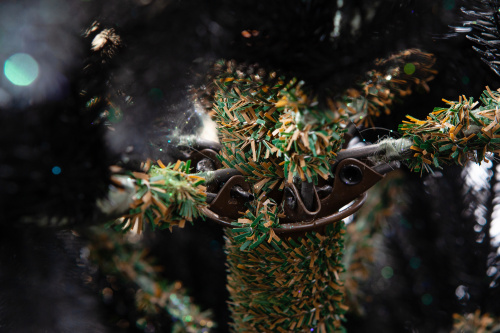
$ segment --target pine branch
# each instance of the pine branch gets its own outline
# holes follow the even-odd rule
[[[498,75],[500,75],[500,49],[497,47],[500,40],[499,21],[499,14],[500,4],[495,0],[483,0],[481,1],[470,1],[467,4],[470,9],[463,8],[462,10],[471,21],[465,22],[465,25],[471,28],[471,34],[467,35],[467,38],[478,45],[479,47],[473,46],[473,49],[480,54],[482,60]]]
[[[500,114],[498,108],[500,104],[500,92],[492,91],[487,87],[480,99],[482,104],[478,106],[480,102],[474,102],[472,98],[460,97],[458,102],[452,102],[444,100],[450,108],[436,108],[429,115],[426,120],[419,120],[407,115],[408,120],[398,127],[403,136],[412,140],[413,144],[410,149],[416,153],[408,160],[410,169],[417,171],[432,171],[431,166],[439,168],[444,164],[449,164],[453,163],[463,165],[468,161],[474,161],[478,163],[485,159],[487,153],[500,152],[500,124],[498,123]]]
[[[454,322],[453,329],[450,333],[478,333],[497,332],[500,328],[500,318],[496,318],[492,316],[488,313],[481,314],[481,312],[478,308],[474,313],[464,314],[466,315],[453,314]]]
[[[145,227],[144,221],[148,223],[154,228],[170,229],[174,226],[184,227],[186,221],[192,222],[199,217],[204,217],[200,209],[206,205],[206,189],[204,185],[205,179],[197,175],[189,174],[190,160],[186,163],[179,161],[174,165],[165,166],[158,160],[158,166],[152,165],[149,160],[144,166],[144,172],[131,172],[125,173],[135,182],[135,190],[128,214],[116,221],[118,229],[129,230],[136,228],[139,234]]]
[[[374,70],[367,73],[365,81],[360,83],[358,87],[349,89],[339,99],[326,99],[326,106],[313,96],[307,96],[303,90],[304,82],[294,79],[286,83],[275,74],[235,65],[231,62],[218,63],[219,74],[215,81],[216,88],[212,114],[219,127],[219,134],[222,147],[220,158],[224,167],[236,169],[246,176],[259,202],[265,201],[271,191],[284,189],[285,182],[292,183],[295,177],[304,182],[317,184],[319,177],[326,179],[332,176],[331,166],[344,142],[345,127],[351,120],[360,123],[389,110],[394,101],[411,93],[411,89],[418,85],[428,90],[427,83],[436,72],[431,68],[435,61],[432,55],[414,49],[404,51],[389,58],[376,61]],[[279,226],[277,217],[282,211],[276,203],[263,205],[259,203],[259,209],[251,208],[243,219],[236,223],[245,237],[241,237],[243,247],[256,246],[268,236],[270,242],[274,239],[269,225]],[[262,214],[272,217],[272,223],[262,218]],[[271,211],[259,211],[270,206],[276,207]],[[250,224],[253,229],[247,230]]]
[[[266,178],[271,189],[280,183],[274,180],[285,178],[290,182],[295,175],[309,182],[317,179],[318,175],[326,179],[328,175],[328,164],[342,146],[343,128],[350,118],[358,123],[371,121],[369,117],[378,116],[382,113],[389,113],[393,102],[411,93],[413,87],[420,86],[428,90],[427,82],[431,80],[436,71],[432,69],[434,62],[433,56],[416,49],[411,49],[394,55],[387,59],[378,59],[374,70],[368,72],[365,80],[356,87],[348,89],[337,99],[329,98],[326,105],[321,105],[316,98],[305,95],[302,89],[303,82],[294,79],[286,84],[272,73],[267,76],[251,75],[232,65],[220,65],[219,71],[226,70],[216,81],[217,88],[214,106],[212,113],[220,127],[221,139],[224,147],[222,157],[226,167],[236,168],[249,177],[254,183]],[[261,159],[269,160],[271,164],[262,165]]]
[[[343,95],[343,98],[335,102],[336,106],[341,113],[345,112],[358,125],[363,124],[368,127],[373,125],[373,118],[378,117],[382,114],[390,114],[390,110],[394,103],[411,94],[414,89],[422,89],[429,93],[429,87],[427,83],[433,79],[437,71],[432,68],[435,62],[434,56],[417,49],[409,49],[393,55],[386,59],[379,59],[375,61],[376,68],[366,73],[366,79],[357,86],[346,90]]]
[[[279,245],[272,243],[262,242],[254,251],[242,250],[235,238],[240,236],[233,230],[226,229],[227,240],[226,247],[229,273],[228,286],[231,296],[230,308],[234,319],[233,330],[240,332],[309,332],[313,326],[317,332],[346,332],[340,325],[347,307],[343,303],[343,286],[339,276],[343,269],[341,262],[343,243],[344,225],[342,221],[327,226],[324,235],[315,232],[307,233],[303,238],[283,240]]]
[[[275,188],[283,188],[285,179],[291,180],[297,174],[302,180],[315,181],[319,176],[325,179],[329,176],[329,163],[341,147],[342,141],[342,130],[339,126],[340,115],[320,109],[317,103],[308,101],[300,89],[300,82],[292,81],[281,89],[279,85],[269,87],[261,81],[244,78],[224,77],[219,79],[213,114],[219,126],[219,131],[223,148],[221,152],[221,160],[225,167],[237,169],[248,178],[257,194],[266,193]]]
[[[279,227],[279,220],[280,214],[278,214],[280,208],[276,204],[271,198],[262,203],[257,201],[256,213],[254,214],[251,210],[247,210],[243,217],[232,223],[236,227],[232,232],[240,234],[234,237],[234,239],[237,244],[242,244],[239,251],[244,251],[245,249],[252,250],[265,241],[270,244],[275,245],[279,245],[281,242],[280,238],[276,235],[273,229]]]
[[[90,233],[92,241],[90,248],[91,252],[90,259],[97,263],[104,274],[116,276],[124,285],[132,283],[137,289],[135,304],[140,317],[136,323],[139,328],[145,329],[148,323],[154,323],[162,314],[166,313],[173,318],[174,324],[173,332],[184,333],[198,333],[207,332],[216,324],[212,321],[210,312],[201,312],[199,308],[191,302],[180,282],[170,283],[166,281],[158,274],[159,268],[152,265],[151,260],[146,257],[148,251],[127,240],[127,236],[110,229],[94,228]]]

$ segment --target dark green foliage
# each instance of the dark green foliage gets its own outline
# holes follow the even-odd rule
[[[205,178],[189,173],[190,160],[186,163],[178,161],[175,165],[164,166],[159,160],[159,166],[153,165],[148,161],[145,166],[145,172],[127,172],[129,176],[134,180],[136,193],[133,195],[128,214],[117,220],[117,228],[126,231],[136,228],[140,234],[146,226],[144,222],[150,225],[153,229],[158,228],[163,229],[168,228],[172,230],[173,225],[183,227],[186,221],[193,222],[194,219],[202,217],[201,209],[206,206],[206,197]]]
[[[90,260],[99,265],[101,272],[109,277],[108,280],[116,282],[111,285],[117,290],[132,286],[135,290],[135,303],[137,319],[134,325],[143,330],[150,326],[158,328],[160,318],[166,315],[172,318],[172,332],[181,333],[207,332],[216,324],[211,320],[209,312],[201,312],[199,308],[191,303],[190,297],[186,295],[180,282],[170,283],[162,278],[158,273],[158,268],[153,265],[151,258],[147,258],[147,251],[140,247],[141,243],[131,235],[124,235],[109,229],[105,230],[95,228],[90,233],[92,241],[90,245]],[[111,289],[102,291],[104,296],[108,293],[114,293]]]
[[[257,196],[283,186],[283,180],[291,181],[294,175],[304,180],[312,181],[320,176],[326,179],[329,174],[329,162],[333,160],[342,143],[341,136],[342,130],[339,126],[341,115],[331,110],[321,110],[317,104],[307,98],[300,89],[300,82],[293,81],[289,83],[269,87],[259,79],[230,77],[223,76],[217,82],[219,89],[216,93],[213,115],[218,124],[222,147],[221,159],[226,167],[236,168],[250,179]],[[265,182],[267,189],[263,189]]]
[[[411,122],[405,121],[399,128],[404,137],[410,138],[413,142],[411,149],[415,151],[413,158],[409,159],[409,167],[416,171],[431,171],[433,167],[440,168],[442,164],[448,164],[455,163],[463,166],[468,161],[482,162],[485,158],[487,153],[496,153],[500,151],[500,125],[498,121],[500,114],[498,110],[500,102],[500,93],[487,88],[481,97],[481,106],[471,98],[460,97],[459,102],[451,102],[444,100],[451,106],[447,108],[435,108],[433,112],[429,114],[426,120],[419,120],[407,115]]]
[[[337,222],[326,227],[324,235],[315,232],[307,233],[302,238],[283,240],[277,244],[265,241],[253,249],[242,249],[235,238],[239,235],[233,230],[227,230],[226,249],[228,265],[228,288],[231,294],[230,307],[234,321],[233,328],[236,332],[310,332],[312,327],[316,332],[345,332],[340,323],[347,308],[343,303],[343,286],[340,278],[343,268],[341,261],[343,245],[344,222]]]

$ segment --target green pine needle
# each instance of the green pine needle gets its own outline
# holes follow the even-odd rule
[[[145,222],[150,224],[153,229],[158,228],[163,229],[168,228],[172,230],[173,226],[183,227],[186,221],[193,222],[195,218],[203,217],[201,209],[206,206],[206,190],[203,178],[193,174],[188,174],[189,168],[189,160],[187,163],[178,161],[175,165],[164,166],[159,160],[159,165],[150,166],[149,161],[144,173],[134,172],[128,173],[136,182],[136,193],[128,214],[118,220],[117,228],[127,231],[136,227],[139,234],[145,227]]]
[[[279,245],[274,242],[268,243],[265,239],[251,251],[239,245],[235,238],[240,236],[242,230],[234,229],[226,229],[227,240],[226,247],[229,274],[228,279],[228,288],[232,297],[229,303],[233,321],[233,331],[244,332],[310,332],[311,328],[315,328],[315,332],[325,333],[330,332],[346,332],[340,323],[347,308],[343,303],[343,285],[339,278],[343,270],[341,259],[342,255],[344,226],[343,222],[337,222],[326,227],[324,235],[312,232],[302,238],[283,240]]]
[[[147,251],[143,249],[137,241],[129,241],[128,236],[110,229],[92,228],[89,235],[92,241],[89,247],[90,251],[90,260],[98,264],[103,274],[117,279],[118,286],[122,285],[122,288],[128,287],[132,284],[137,290],[135,299],[136,313],[139,318],[136,323],[137,327],[144,330],[150,324],[158,323],[167,315],[171,317],[175,323],[173,332],[182,333],[209,332],[210,328],[215,327],[209,311],[202,312],[199,307],[192,303],[191,299],[186,293],[180,282],[170,283],[164,280],[158,273],[158,268],[151,263],[151,258],[146,258]]]
[[[413,157],[409,159],[409,167],[418,172],[432,172],[433,167],[439,168],[443,165],[452,163],[462,165],[469,161],[473,161],[479,163],[485,159],[487,153],[500,153],[500,125],[498,121],[500,117],[500,92],[492,91],[487,87],[480,99],[481,103],[476,102],[461,95],[458,102],[453,102],[442,100],[450,106],[446,108],[435,108],[433,112],[429,114],[426,120],[419,120],[407,115],[409,121],[405,121],[398,127],[404,138],[409,138],[414,142],[411,148],[414,152]]]

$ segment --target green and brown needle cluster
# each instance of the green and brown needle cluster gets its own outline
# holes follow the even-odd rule
[[[285,179],[291,182],[295,175],[310,182],[317,181],[318,176],[327,179],[330,173],[329,165],[342,145],[342,129],[339,125],[341,116],[333,112],[325,112],[316,104],[310,102],[301,91],[299,82],[294,81],[285,85],[277,83],[273,86],[267,86],[263,82],[249,78],[223,77],[217,81],[218,88],[212,113],[217,123],[222,145],[221,159],[224,166],[237,169],[245,175],[252,184],[254,192],[258,195],[268,192],[276,188],[283,188]]]
[[[319,177],[326,179],[331,175],[330,165],[335,159],[336,152],[341,149],[343,131],[340,122],[345,117],[335,112],[321,109],[317,103],[310,103],[301,90],[301,83],[294,81],[287,84],[279,82],[270,87],[258,78],[225,75],[217,80],[218,89],[212,113],[218,125],[219,135],[222,146],[220,158],[224,167],[237,169],[246,177],[257,200],[240,219],[234,222],[236,232],[241,233],[235,239],[243,249],[247,248],[252,249],[265,241],[273,244],[280,239],[272,232],[272,228],[279,227],[279,217],[283,211],[281,203],[273,201],[271,191],[282,191],[286,182],[290,183],[296,178],[316,184]]]
[[[215,80],[216,88],[212,114],[218,124],[220,137],[223,148],[221,154],[224,166],[238,169],[253,183],[256,194],[266,193],[275,188],[282,188],[284,180],[291,182],[294,176],[300,177],[302,181],[317,182],[318,176],[327,179],[331,174],[329,166],[342,146],[345,127],[351,119],[358,123],[383,113],[388,113],[394,101],[411,93],[414,87],[422,87],[428,91],[427,82],[431,80],[436,71],[432,69],[435,57],[419,50],[411,49],[394,55],[387,59],[376,60],[375,69],[368,72],[364,81],[340,94],[340,97],[326,97],[326,103],[320,103],[316,97],[307,95],[302,89],[303,82],[296,79],[286,82],[276,78],[266,79],[257,75],[247,75],[240,71],[231,71],[231,66]]]
[[[165,166],[159,160],[157,165],[152,165],[149,160],[143,167],[144,172],[130,172],[126,174],[135,181],[136,192],[133,197],[128,214],[118,220],[118,228],[128,230],[136,228],[139,234],[145,227],[145,222],[150,224],[153,229],[158,228],[163,229],[175,226],[183,227],[186,221],[192,222],[195,218],[203,216],[200,210],[206,206],[206,197],[205,178],[189,173],[190,161],[186,163],[179,161],[175,164]]]
[[[320,333],[335,332],[346,332],[340,323],[347,308],[343,303],[343,285],[339,278],[344,269],[341,262],[343,243],[344,225],[341,221],[327,226],[324,233],[309,232],[303,238],[283,240],[278,244],[263,242],[251,251],[241,250],[234,238],[238,235],[232,230],[226,230],[226,247],[228,266],[228,286],[231,296],[229,304],[234,322],[233,326],[234,332],[309,332],[313,330]]]
[[[497,332],[500,328],[500,318],[496,318],[488,313],[483,313],[482,315],[479,309],[472,313],[462,315],[458,314],[453,314],[454,323],[452,333],[480,333]]]
[[[410,168],[418,172],[427,171],[432,171],[432,166],[440,169],[441,165],[454,163],[462,165],[469,161],[482,162],[488,153],[500,153],[500,113],[499,109],[500,103],[500,92],[491,90],[487,87],[479,101],[474,102],[472,98],[461,96],[455,102],[444,100],[450,107],[444,108],[436,108],[429,114],[425,120],[419,120],[407,115],[409,120],[400,125],[399,129],[405,139],[411,140],[413,144],[410,148],[413,152],[413,156],[408,161]]]
[[[432,80],[437,72],[433,67],[435,60],[434,56],[417,49],[409,49],[393,55],[388,58],[376,60],[374,68],[366,73],[365,79],[358,84],[346,90],[339,99],[330,99],[328,103],[331,109],[337,112],[347,114],[352,121],[357,125],[373,126],[373,117],[378,117],[382,114],[390,114],[390,110],[392,106],[403,98],[409,95],[416,89],[420,89],[428,92],[429,88],[427,83]]]
[[[197,306],[193,304],[191,298],[187,295],[180,282],[170,283],[161,277],[159,267],[153,265],[151,258],[147,257],[147,251],[138,243],[128,239],[134,235],[120,233],[111,229],[93,228],[90,234],[92,241],[89,247],[90,251],[89,259],[98,264],[102,273],[117,280],[118,285],[128,287],[132,285],[135,290],[135,304],[139,318],[137,319],[136,326],[143,329],[149,324],[154,326],[156,322],[160,321],[161,317],[166,315],[171,317],[174,323],[172,332],[183,333],[208,333],[215,325],[209,312],[202,312]],[[102,294],[112,294],[113,290],[108,288]]]
[[[346,127],[352,120],[359,123],[373,116],[378,116],[383,112],[387,113],[394,102],[411,93],[412,89],[419,86],[428,89],[427,84],[436,72],[432,68],[434,60],[432,55],[413,49],[402,52],[384,60],[377,60],[372,71],[368,72],[364,81],[337,96],[321,100],[303,91],[304,82],[294,78],[288,82],[272,73],[249,74],[228,62],[215,81],[215,90],[211,114],[218,126],[219,136],[222,146],[220,158],[224,167],[237,169],[247,178],[258,201],[263,202],[273,197],[272,193],[283,189],[286,184],[298,179],[304,182],[317,184],[319,178],[327,179],[332,176],[331,165],[335,161],[337,152],[343,147]],[[255,211],[255,204],[237,224],[245,235],[258,243],[270,235],[270,229],[261,217],[262,212]],[[279,205],[270,215],[277,216],[282,212],[279,201],[267,207]],[[248,219],[252,227],[252,234],[248,235]],[[248,239],[241,238],[242,244],[247,243]],[[260,229],[255,226],[258,219]]]

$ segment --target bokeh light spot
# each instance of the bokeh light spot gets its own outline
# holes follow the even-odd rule
[[[450,10],[454,9],[455,5],[455,0],[444,0],[443,3],[443,5],[444,9],[449,10]]]
[[[59,175],[62,171],[62,169],[58,166],[54,166],[52,169],[52,173],[55,175]]]
[[[411,75],[415,73],[416,69],[415,65],[412,63],[406,63],[404,67],[404,71],[407,75]]]
[[[161,101],[163,98],[163,93],[161,89],[157,88],[154,88],[150,90],[148,94],[150,98],[154,101]]]
[[[433,301],[433,296],[427,293],[425,294],[421,297],[421,299],[423,304],[426,305],[430,305]]]
[[[112,123],[116,123],[122,120],[123,116],[123,114],[121,110],[118,106],[111,104],[107,111],[107,119]]]
[[[393,268],[389,266],[385,266],[381,271],[381,275],[386,279],[389,279],[393,277],[394,273]]]
[[[468,296],[467,287],[463,285],[461,285],[457,287],[455,291],[455,294],[459,300],[462,300]]]
[[[23,53],[17,53],[8,58],[5,62],[4,67],[4,73],[8,80],[15,85],[22,86],[27,86],[31,84],[35,81],[38,76],[39,72],[39,68],[38,64],[34,58],[27,54]]]
[[[470,83],[470,78],[468,76],[464,75],[462,78],[462,83],[466,85]]]
[[[417,257],[412,257],[409,262],[411,268],[416,269],[418,269],[420,267],[421,263],[421,259]]]

